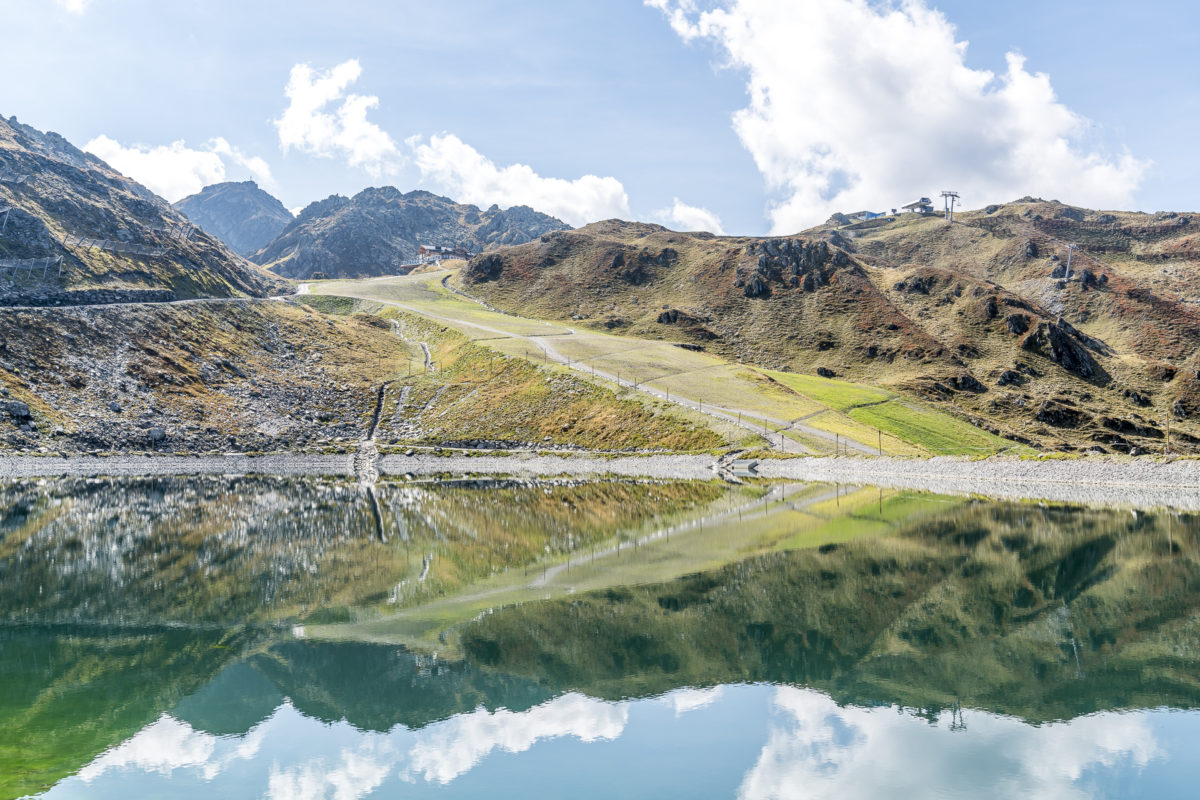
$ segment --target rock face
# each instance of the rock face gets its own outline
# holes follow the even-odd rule
[[[1028,351],[1044,355],[1068,371],[1086,380],[1102,384],[1108,382],[1109,376],[1087,350],[1090,344],[1104,345],[1090,337],[1081,337],[1072,326],[1061,320],[1054,324],[1042,322],[1024,341],[1021,346]]]
[[[0,281],[0,302],[9,305],[46,305],[69,296],[87,302],[77,291],[162,291],[181,298],[271,294],[283,283],[230,251],[222,242],[201,230],[193,230],[188,220],[159,197],[94,156],[79,150],[58,134],[45,133],[11,119],[0,118],[0,207],[12,207],[0,243],[0,262],[26,264],[24,271],[1,269],[6,280]]]
[[[293,221],[292,215],[279,200],[263,190],[253,181],[220,183],[208,186],[201,191],[175,203],[174,208],[184,214],[191,221],[222,241],[234,251],[246,257],[269,244]]]
[[[425,191],[403,193],[393,187],[369,188],[350,198],[336,195],[308,206],[275,240],[255,253],[251,260],[289,278],[307,278],[318,272],[334,277],[359,277],[401,273],[416,260],[420,245],[457,246],[476,253],[502,246],[527,243],[549,232],[570,229],[564,222],[521,205],[502,210],[496,205],[482,212],[477,206],[460,204]]]

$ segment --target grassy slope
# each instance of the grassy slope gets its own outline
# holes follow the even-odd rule
[[[904,442],[914,444],[935,455],[985,455],[1012,448],[1012,443],[925,404],[882,389],[847,382],[789,373],[769,372],[770,377],[840,413],[869,430],[848,434],[861,441],[869,437],[870,429],[876,429]],[[815,426],[829,425],[830,430],[845,431],[836,415],[823,415],[808,421]]]
[[[505,356],[471,342],[467,337],[417,316],[389,307],[381,307],[378,314],[397,323],[397,331],[407,347],[404,367],[386,393],[378,438],[392,443],[451,444],[481,440],[512,445],[570,446],[614,450],[661,449],[683,451],[706,450],[726,444],[722,435],[710,429],[698,415],[683,414],[667,404],[645,403],[555,367],[534,365],[523,359]],[[327,308],[344,307],[345,298],[327,298],[315,294],[310,301]],[[437,371],[426,372],[419,342],[427,343]]]
[[[811,425],[875,448],[879,441],[877,428],[883,431],[884,453],[910,455],[956,453],[989,454],[1013,445],[944,413],[922,406],[890,408],[887,414],[852,408],[854,401],[838,406],[839,391],[857,392],[854,397],[872,396],[873,388],[823,378],[772,372],[729,362],[712,354],[683,349],[668,341],[653,341],[582,328],[569,329],[564,325],[494,312],[448,292],[440,285],[445,272],[428,276],[364,282],[333,282],[316,284],[316,291],[402,304],[405,309],[430,316],[497,351],[538,361],[546,359],[539,349],[543,342],[579,364],[713,406],[764,415],[785,422],[811,418]],[[794,431],[790,433],[817,452],[831,452],[835,443]],[[881,393],[879,397],[894,397],[896,393]]]

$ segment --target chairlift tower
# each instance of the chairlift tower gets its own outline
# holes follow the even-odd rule
[[[1068,256],[1066,268],[1065,280],[1069,281],[1071,279],[1072,271],[1073,252],[1080,246],[1074,242],[1066,245]]]
[[[945,213],[947,222],[953,223],[953,217],[954,205],[959,199],[959,194],[955,191],[942,191],[941,195],[944,199],[945,205]]]

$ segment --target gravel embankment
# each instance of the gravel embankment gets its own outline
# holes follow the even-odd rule
[[[232,454],[220,456],[145,456],[123,455],[99,457],[32,457],[26,456],[0,457],[0,479],[15,479],[40,477],[135,476],[253,474],[288,475],[324,475],[353,476],[352,455],[303,455],[277,454],[257,456]]]
[[[449,474],[493,474],[531,477],[612,475],[626,477],[690,480],[710,480],[715,477],[714,460],[711,456],[657,455],[626,457],[602,457],[587,455],[547,455],[530,453],[498,456],[483,455],[475,456],[464,455],[436,456],[425,454],[383,456],[380,466],[382,474],[399,475],[411,474],[415,477]]]
[[[916,459],[827,457],[762,460],[757,467],[758,476],[766,479],[847,484],[1012,499],[1031,499],[1127,507],[1163,507],[1200,511],[1200,461],[1105,460],[1038,461],[995,458],[978,462],[952,458]],[[438,476],[494,475],[529,478],[565,476],[582,477],[614,476],[668,480],[711,480],[716,476],[712,457],[701,455],[659,455],[610,457],[582,454],[433,455],[419,452],[412,455],[384,455],[379,462],[380,474],[426,478]],[[0,479],[70,476],[120,476],[246,474],[354,476],[353,455],[249,455],[217,456],[0,457]]]
[[[1200,461],[1178,461],[1169,463],[1147,460],[1118,461],[1097,458],[1041,461],[995,458],[979,461],[950,458],[919,459],[831,457],[761,461],[756,470],[764,478],[803,481],[833,482],[920,490],[943,494],[971,494],[1006,499],[1032,499],[1128,507],[1168,507],[1186,510],[1200,510]]]

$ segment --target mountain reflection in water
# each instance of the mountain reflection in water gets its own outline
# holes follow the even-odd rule
[[[601,542],[619,528],[639,531],[726,501],[723,488],[697,485],[465,486],[381,492],[389,541],[378,541],[368,504],[348,486],[241,479],[201,483],[139,482],[6,487],[0,564],[0,797],[47,791],[49,797],[172,796],[351,798],[372,796],[785,797],[1187,797],[1200,772],[1190,754],[1200,734],[1197,594],[1199,521],[1191,515],[903,497],[904,514],[854,506],[820,521],[826,545],[764,552],[669,581],[628,585],[503,607],[453,625],[441,652],[410,650],[393,643],[294,639],[296,619],[353,619],[361,607],[387,608],[397,582],[425,566],[410,544],[440,542],[439,593],[453,593],[494,575],[505,542],[510,565],[577,542]],[[768,542],[786,545],[791,529],[772,532]],[[865,519],[873,535],[845,537]]]

